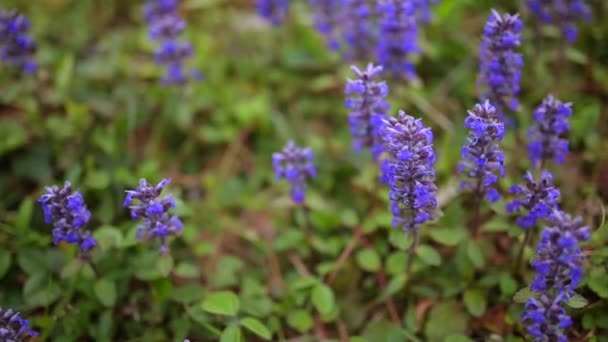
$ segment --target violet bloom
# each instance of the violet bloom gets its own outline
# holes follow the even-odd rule
[[[163,85],[181,85],[186,83],[191,79],[199,80],[201,76],[196,70],[186,71],[184,65],[185,61],[191,57],[193,53],[193,49],[191,43],[180,41],[180,37],[186,27],[186,23],[179,14],[178,4],[178,0],[148,0],[144,8],[144,17],[149,26],[149,33],[151,39],[159,42],[159,46],[155,54],[155,61],[159,64],[164,65],[166,69],[165,73],[160,80]]]
[[[411,79],[415,77],[414,65],[408,59],[413,53],[418,53],[417,38],[416,8],[412,2],[407,0],[387,0],[381,2],[378,6],[380,31],[377,49],[377,59],[380,65],[383,65],[385,71],[396,77]]]
[[[523,64],[523,56],[514,50],[521,44],[520,36],[523,26],[518,14],[514,15],[506,14],[502,16],[493,9],[484,28],[484,32],[480,48],[480,69],[477,83],[480,89],[482,99],[488,99],[503,114],[506,109],[513,111],[519,107],[517,96],[520,90],[521,68]]]
[[[0,11],[0,62],[20,68],[26,73],[32,73],[36,71],[37,66],[33,59],[33,55],[36,49],[36,45],[34,41],[28,34],[30,23],[25,17],[14,10],[9,11]]]
[[[261,16],[267,20],[273,25],[278,25],[282,24],[286,17],[288,13],[289,9],[289,0],[257,0],[257,10],[260,16]]]
[[[167,238],[180,234],[183,228],[181,220],[176,216],[169,213],[170,209],[175,208],[175,202],[171,195],[167,195],[161,198],[160,197],[162,190],[170,183],[170,179],[164,179],[155,186],[148,183],[147,180],[142,178],[135,190],[127,190],[123,206],[129,207],[132,220],[142,219],[143,223],[139,227],[137,233],[137,238],[147,240],[157,238],[160,242],[160,253],[164,254],[169,251]],[[134,201],[139,202],[134,205]]]
[[[291,186],[291,196],[293,201],[298,204],[303,204],[305,197],[305,193],[307,181],[316,177],[316,169],[313,163],[314,156],[311,148],[301,148],[295,145],[294,141],[289,141],[282,151],[273,154],[272,159],[277,180],[284,179],[288,180]]]
[[[30,337],[38,336],[38,333],[30,329],[29,325],[29,321],[21,317],[19,312],[15,312],[11,309],[5,310],[0,307],[0,341],[7,342],[21,342],[29,340]]]
[[[523,208],[528,212],[517,219],[518,225],[526,230],[532,228],[538,221],[548,219],[552,214],[552,212],[558,208],[558,201],[560,196],[560,192],[553,184],[553,178],[550,172],[543,171],[538,182],[535,181],[532,173],[528,171],[524,177],[525,185],[515,185],[510,188],[510,192],[518,197],[506,206],[509,213],[520,212]]]
[[[388,94],[388,87],[385,82],[377,80],[382,72],[382,67],[368,64],[367,68],[362,71],[355,66],[351,66],[351,70],[355,73],[358,79],[354,80],[348,79],[345,89],[345,94],[351,96],[344,102],[347,109],[351,110],[348,119],[353,137],[353,148],[358,151],[369,147],[375,160],[383,152],[382,133],[382,129],[384,120],[390,107],[389,103],[384,99]]]
[[[341,18],[343,10],[340,5],[340,0],[308,0],[313,10],[313,18],[317,31],[323,35],[327,43],[327,46],[332,50],[338,50],[340,47],[340,32]]]
[[[365,0],[340,0],[342,10],[344,14],[342,25],[343,38],[345,43],[343,47],[345,58],[348,60],[368,60],[374,49],[377,44],[378,30],[375,15],[377,6],[375,1]]]
[[[91,235],[89,230],[84,229],[84,227],[92,215],[87,208],[81,193],[72,189],[71,183],[66,181],[62,189],[57,186],[46,187],[46,191],[38,200],[41,204],[44,214],[46,224],[53,224],[53,228],[52,232],[54,244],[58,244],[62,241],[79,246],[82,256],[91,249],[96,246],[96,241]]]
[[[430,8],[431,4],[437,3],[440,0],[411,0],[416,8],[417,16],[418,20],[423,23],[429,23],[431,18],[431,12]]]
[[[578,31],[576,23],[581,20],[587,21],[591,19],[591,10],[583,0],[527,0],[527,4],[532,13],[541,21],[546,24],[554,25],[559,25],[563,35],[568,42],[575,42]]]
[[[408,115],[404,111],[399,111],[398,116],[386,119],[383,131],[384,147],[389,156],[382,164],[382,172],[383,182],[389,185],[390,191],[391,209],[393,216],[393,225],[407,231],[415,230],[424,222],[432,219],[434,210],[437,206],[435,178],[435,154],[433,148],[433,135],[431,129],[424,126],[421,120]]]
[[[568,119],[572,114],[571,103],[563,103],[549,94],[543,101],[534,114],[535,123],[531,127],[528,133],[529,140],[528,149],[533,165],[537,166],[542,165],[552,159],[559,164],[564,162],[569,149],[568,140],[563,137],[568,133],[570,129]]]
[[[560,309],[562,303],[566,302],[574,293],[574,289],[579,285],[583,275],[583,266],[584,256],[578,244],[590,239],[590,230],[584,224],[580,217],[573,218],[562,211],[554,210],[553,214],[550,219],[550,226],[545,228],[537,248],[537,256],[531,263],[537,274],[530,287],[533,291],[537,293],[537,297],[530,298],[526,304],[526,310],[522,316],[522,321],[528,328],[528,333],[537,341],[567,341],[566,336],[562,331],[572,324],[564,309]]]
[[[499,148],[498,142],[502,140],[505,132],[504,123],[500,120],[500,116],[495,107],[490,104],[488,100],[483,103],[475,105],[473,110],[468,111],[469,115],[465,120],[465,127],[470,129],[467,140],[461,151],[463,160],[458,167],[458,172],[463,173],[470,179],[462,183],[462,188],[470,188],[475,196],[480,200],[485,196],[491,203],[496,201],[501,197],[495,187],[500,177],[504,177],[505,173],[504,164],[504,154]]]

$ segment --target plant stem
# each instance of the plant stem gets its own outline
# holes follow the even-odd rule
[[[411,274],[411,270],[413,263],[414,258],[416,253],[419,242],[419,231],[418,229],[414,229],[413,236],[414,234],[414,240],[411,247],[410,246],[410,251],[408,261],[406,268],[406,275],[408,278]]]
[[[519,251],[517,257],[514,269],[516,273],[520,272],[521,265],[525,248],[528,244],[530,240],[532,234],[531,233],[533,228],[529,228],[531,229],[526,230],[524,241],[523,241]]]

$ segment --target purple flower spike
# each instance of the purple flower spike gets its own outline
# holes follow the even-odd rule
[[[295,145],[294,141],[289,141],[282,151],[273,154],[272,158],[276,176],[277,179],[287,179],[291,185],[291,196],[293,201],[298,204],[302,204],[305,199],[306,184],[308,180],[316,177],[316,169],[313,163],[314,156],[311,148],[301,148]]]
[[[382,126],[390,106],[384,98],[388,95],[388,87],[385,82],[377,80],[382,72],[382,67],[369,64],[365,70],[361,71],[355,66],[351,66],[351,70],[355,73],[358,79],[354,80],[348,79],[345,89],[345,94],[352,96],[346,99],[345,105],[347,109],[351,110],[349,117],[349,122],[354,140],[353,147],[357,152],[365,148],[370,148],[374,159],[377,159],[383,151],[382,138]]]
[[[568,140],[563,137],[568,133],[570,129],[568,118],[572,116],[572,112],[571,103],[563,103],[549,94],[543,101],[534,114],[535,123],[531,127],[528,133],[529,138],[528,149],[533,165],[537,166],[543,164],[552,159],[559,164],[563,163],[569,151],[569,147]]]
[[[415,77],[414,65],[408,59],[411,55],[419,52],[417,44],[417,33],[416,10],[414,5],[411,1],[403,0],[386,0],[381,2],[378,9],[379,13],[380,32],[377,50],[377,57],[379,64],[383,65],[385,71],[396,77],[411,79]]]
[[[546,24],[554,25],[559,25],[563,35],[567,41],[572,42],[576,41],[578,30],[575,22],[582,20],[587,21],[591,19],[591,10],[583,0],[527,0],[527,4],[532,13],[541,21]]]
[[[401,228],[405,231],[411,231],[416,229],[423,223],[433,218],[433,212],[437,205],[435,178],[435,154],[433,148],[433,135],[431,129],[424,126],[421,120],[408,115],[404,111],[399,111],[398,118],[386,118],[383,130],[384,148],[389,156],[382,164],[382,172],[383,182],[389,185],[390,190],[391,210],[393,214],[393,226]]]
[[[485,26],[480,51],[480,68],[478,82],[482,99],[488,99],[503,115],[506,108],[514,112],[520,106],[516,96],[520,90],[521,68],[523,64],[523,59],[521,54],[514,52],[521,43],[520,36],[523,25],[517,14],[515,15],[506,14],[502,16],[493,9]]]
[[[282,24],[286,17],[288,13],[289,9],[289,0],[257,0],[257,9],[260,16],[266,19],[273,25],[278,25]]]
[[[170,179],[164,179],[155,186],[148,183],[146,179],[141,179],[137,188],[133,190],[127,190],[123,206],[129,207],[132,219],[136,220],[140,218],[143,222],[139,227],[137,233],[138,239],[149,240],[155,238],[159,239],[161,245],[159,249],[160,253],[164,254],[169,251],[167,237],[179,235],[184,227],[181,221],[177,216],[169,214],[170,209],[175,208],[175,202],[172,196],[168,195],[160,198],[162,190],[170,183]],[[137,199],[138,203],[134,204]]]
[[[378,32],[374,17],[377,10],[377,6],[375,1],[363,0],[341,0],[341,8],[343,8],[344,16],[342,25],[343,35],[345,43],[344,50],[345,56],[347,60],[369,60],[370,54],[373,54],[373,50],[377,43]]]
[[[545,228],[537,248],[537,256],[531,263],[537,274],[530,287],[538,296],[529,299],[525,307],[525,311],[522,316],[522,321],[528,328],[528,333],[537,341],[567,341],[567,336],[562,332],[571,325],[571,320],[561,305],[572,297],[583,276],[583,266],[584,256],[578,244],[590,239],[590,229],[583,224],[581,217],[572,218],[570,215],[555,209],[550,219],[550,226]]]
[[[182,85],[186,83],[190,80],[200,80],[200,73],[196,70],[186,71],[184,65],[186,60],[190,58],[193,54],[193,49],[191,43],[179,41],[180,37],[186,27],[186,23],[179,14],[178,0],[148,0],[143,11],[144,17],[149,26],[149,34],[151,39],[159,42],[160,44],[155,54],[155,60],[157,63],[165,66],[166,70],[161,79],[161,84],[166,86],[173,85]]]
[[[518,197],[507,205],[507,211],[511,213],[519,212],[523,209],[529,211],[524,215],[520,216],[517,220],[518,225],[526,230],[530,229],[540,220],[545,220],[549,218],[554,210],[558,208],[558,201],[560,196],[560,192],[553,184],[553,178],[550,172],[543,171],[538,184],[534,179],[531,172],[528,172],[524,175],[525,185],[515,185],[510,188],[510,192]]]
[[[438,2],[440,0],[412,0],[416,8],[418,20],[423,23],[429,23],[431,19],[431,14],[430,5]]]
[[[66,181],[62,189],[57,186],[46,187],[46,192],[37,200],[41,203],[46,223],[54,226],[52,231],[54,244],[58,244],[63,241],[79,246],[82,256],[91,249],[96,246],[96,241],[91,235],[89,230],[83,228],[89,220],[91,215],[87,208],[81,193],[72,189],[71,183]]]
[[[340,47],[340,34],[341,18],[343,10],[341,7],[340,0],[308,0],[313,10],[313,18],[317,31],[323,35],[327,43],[327,46],[332,50],[338,50]]]
[[[10,309],[6,310],[0,307],[0,341],[13,342],[21,342],[28,341],[32,337],[38,336],[38,332],[31,330],[29,326],[29,321],[21,317],[20,314]]]
[[[491,202],[497,201],[501,197],[495,187],[500,177],[504,177],[505,172],[504,165],[504,155],[499,148],[498,142],[502,140],[505,132],[505,128],[495,107],[487,101],[485,103],[476,105],[473,110],[469,111],[469,115],[465,120],[465,127],[470,129],[467,141],[463,147],[461,152],[463,160],[458,167],[458,173],[464,173],[470,180],[462,182],[462,188],[471,188],[475,196],[480,199],[484,197]]]
[[[37,66],[33,58],[36,48],[35,41],[27,34],[30,26],[29,22],[25,17],[14,10],[10,11],[0,11],[0,62],[20,68],[26,73],[32,73],[36,71]]]

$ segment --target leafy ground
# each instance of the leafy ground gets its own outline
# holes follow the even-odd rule
[[[359,341],[523,341],[523,329],[519,321],[532,271],[514,272],[514,260],[524,235],[505,212],[505,199],[486,209],[481,239],[470,239],[468,225],[470,199],[459,191],[455,169],[466,132],[462,124],[467,110],[476,102],[477,48],[489,8],[513,12],[519,9],[515,1],[444,0],[433,8],[434,20],[420,31],[424,54],[416,62],[419,79],[412,83],[390,81],[391,103],[431,125],[435,131],[441,218],[424,227],[411,278],[404,276],[410,237],[390,227],[387,190],[376,186],[377,168],[369,156],[353,153],[343,102],[343,86],[349,71],[338,55],[330,53],[312,27],[305,1],[295,1],[290,20],[274,30],[258,17],[249,0],[183,0],[182,12],[189,22],[187,35],[196,48],[192,65],[204,72],[205,80],[182,88],[162,88],[157,81],[161,72],[150,57],[155,45],[147,37],[139,1],[103,0],[4,0],[0,9],[16,7],[30,18],[39,48],[36,56],[41,68],[35,76],[19,77],[5,68],[0,68],[0,305],[20,310],[42,334],[37,340],[156,341],[200,341],[225,340],[319,341],[325,339]],[[506,136],[507,178],[501,181],[502,193],[518,181],[529,164],[523,144],[533,110],[549,92],[575,105],[570,140],[573,151],[564,165],[551,169],[562,192],[564,210],[581,214],[594,231],[586,246],[586,274],[570,313],[576,320],[570,336],[575,341],[608,341],[608,230],[603,225],[604,205],[608,199],[608,139],[608,22],[608,2],[595,0],[594,23],[583,26],[576,45],[560,45],[558,30],[539,26],[523,8],[525,66],[517,127]],[[60,184],[69,179],[83,193],[94,218],[89,225],[101,243],[94,255],[101,277],[77,261],[73,246],[54,246],[36,199],[47,184]],[[122,207],[123,191],[134,187],[142,176],[153,182],[169,176],[173,181],[169,191],[178,199],[177,211],[186,224],[183,235],[172,243],[172,257],[160,258],[155,247],[135,240],[136,225]],[[270,156],[290,138],[315,150],[319,176],[309,188],[310,223],[290,202],[286,185],[274,181]],[[528,248],[523,258],[531,260],[534,248]]]

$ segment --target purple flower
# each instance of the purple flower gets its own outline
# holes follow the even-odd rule
[[[490,104],[488,100],[483,103],[475,105],[474,110],[468,111],[469,115],[465,120],[465,127],[470,129],[467,140],[461,151],[463,160],[458,167],[458,173],[464,173],[470,180],[462,182],[462,188],[471,188],[475,196],[480,199],[485,196],[490,202],[495,202],[501,197],[495,187],[498,181],[499,177],[504,177],[505,172],[504,165],[504,155],[499,148],[498,142],[502,140],[505,132],[505,128],[495,107]]]
[[[143,11],[144,17],[149,26],[149,33],[152,40],[159,41],[160,44],[155,54],[155,60],[157,63],[165,66],[166,70],[161,79],[161,84],[166,85],[181,85],[186,83],[191,79],[199,80],[201,77],[199,72],[195,70],[186,71],[184,65],[185,61],[191,57],[193,53],[193,49],[191,44],[187,42],[183,42],[179,40],[181,35],[185,29],[186,23],[181,17],[178,12],[179,8],[177,0],[148,0]]]
[[[560,25],[563,36],[570,42],[575,42],[577,35],[577,29],[576,22],[582,20],[588,21],[591,17],[591,10],[583,0],[527,0],[527,4],[532,13],[541,21],[546,24],[553,24]]]
[[[351,66],[351,70],[355,73],[358,79],[354,80],[348,79],[345,89],[345,94],[351,96],[344,102],[347,109],[351,110],[349,117],[349,122],[353,139],[353,147],[357,152],[365,148],[370,148],[375,159],[383,152],[382,139],[382,128],[384,120],[390,107],[389,103],[384,99],[388,94],[388,87],[385,82],[377,80],[382,72],[382,67],[368,64],[367,68],[362,71],[355,66]]]
[[[375,15],[377,6],[375,1],[365,0],[341,0],[341,7],[344,13],[342,23],[343,38],[345,43],[343,48],[345,56],[347,60],[367,60],[373,52],[374,48],[377,44],[378,30]]]
[[[383,182],[389,185],[389,196],[392,203],[391,208],[393,215],[393,225],[401,228],[405,231],[410,231],[418,228],[420,224],[432,219],[434,210],[437,204],[434,166],[435,158],[433,147],[433,135],[431,130],[423,125],[420,119],[416,119],[400,110],[397,118],[390,117],[385,120],[383,131],[384,150],[390,155],[382,164],[382,172]]]
[[[306,185],[307,181],[316,177],[316,169],[313,163],[314,156],[311,148],[301,148],[295,145],[294,141],[289,141],[281,152],[274,153],[272,157],[275,174],[277,179],[287,179],[291,186],[291,195],[292,199],[295,203],[300,204],[304,202]]]
[[[44,214],[46,224],[53,224],[52,234],[54,243],[58,244],[62,241],[79,246],[81,253],[85,253],[92,249],[96,245],[96,241],[91,235],[90,231],[83,228],[90,218],[91,214],[87,208],[81,193],[72,189],[71,183],[66,181],[62,189],[57,186],[46,187],[46,191],[38,200],[41,204]]]
[[[30,329],[29,325],[29,321],[21,317],[19,313],[15,312],[11,309],[5,310],[0,307],[0,341],[13,342],[20,342],[29,340],[30,337],[38,336],[38,333]]]
[[[285,19],[288,13],[289,7],[289,0],[257,0],[257,8],[259,15],[266,19],[273,25],[280,25]]]
[[[33,58],[36,49],[36,45],[33,39],[27,34],[30,26],[29,22],[25,17],[14,10],[9,11],[0,11],[0,62],[20,68],[26,73],[32,73],[36,71],[37,66]]]
[[[417,16],[418,20],[423,23],[427,23],[430,22],[431,16],[430,5],[438,2],[440,0],[411,0],[416,8]]]
[[[517,96],[520,90],[521,68],[523,64],[523,59],[521,54],[515,52],[515,48],[521,44],[520,37],[523,25],[517,14],[515,15],[506,14],[502,16],[493,9],[484,28],[484,32],[480,49],[480,68],[478,82],[482,99],[488,99],[502,114],[505,109],[513,111],[519,107]]]
[[[176,216],[169,213],[170,209],[175,208],[175,203],[173,198],[169,195],[160,198],[162,190],[170,183],[170,179],[164,179],[155,186],[153,186],[146,181],[148,180],[141,178],[136,189],[132,190],[127,190],[123,204],[124,207],[129,207],[132,219],[136,220],[140,218],[143,222],[139,227],[137,233],[138,239],[143,239],[147,240],[155,238],[159,239],[161,245],[159,250],[162,255],[169,251],[168,244],[168,237],[178,235],[183,230],[183,225],[180,219]],[[135,200],[138,203],[134,204]]]
[[[418,52],[417,39],[416,9],[413,3],[408,0],[385,0],[380,3],[378,8],[379,12],[379,19],[380,31],[377,49],[377,58],[380,65],[382,65],[387,72],[394,76],[410,79],[415,77],[414,65],[407,59],[413,54]]]
[[[336,50],[340,48],[340,29],[343,10],[341,7],[341,0],[308,0],[313,10],[313,19],[317,30],[324,36],[328,46],[331,50]]]
[[[528,300],[521,320],[528,328],[528,333],[539,341],[567,341],[566,335],[561,332],[572,324],[561,304],[571,298],[583,275],[583,266],[584,256],[577,244],[590,239],[590,229],[584,225],[580,217],[573,218],[569,215],[559,210],[554,210],[550,220],[550,226],[545,228],[537,248],[537,256],[531,263],[537,274],[530,287],[538,295]]]
[[[560,192],[553,184],[553,178],[550,172],[542,171],[539,182],[535,182],[531,172],[527,171],[524,177],[525,185],[515,185],[510,188],[510,192],[518,197],[506,206],[509,213],[519,212],[523,209],[527,210],[526,214],[519,217],[517,220],[518,225],[524,229],[530,229],[540,220],[546,220],[551,216],[554,210],[558,208],[558,201],[560,196]]]
[[[569,150],[568,140],[563,137],[570,129],[568,119],[572,114],[571,103],[563,103],[549,94],[543,101],[534,114],[535,123],[531,127],[528,133],[529,138],[528,149],[533,165],[543,164],[552,159],[559,164],[563,163]]]

